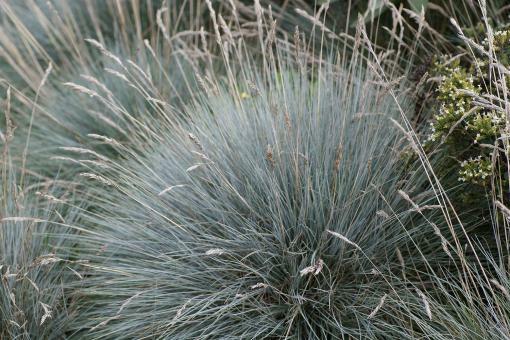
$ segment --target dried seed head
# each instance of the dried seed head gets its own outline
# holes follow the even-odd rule
[[[397,258],[400,264],[401,268],[402,277],[406,280],[405,265],[404,259],[401,252],[399,248],[396,248],[396,252]]]
[[[288,111],[286,111],[284,115],[285,122],[287,129],[289,129],[290,131],[291,125],[291,120],[290,115]]]
[[[217,86],[210,76],[206,75],[204,79],[209,85],[211,89],[212,93],[213,94],[217,96],[221,93],[220,92]]]
[[[264,288],[264,289],[270,287],[267,284],[260,282],[256,284],[251,286],[250,288],[253,290],[255,289]]]
[[[224,19],[220,13],[218,16],[218,17],[221,27],[224,33],[226,34],[227,38],[227,42],[231,43],[232,45],[234,42],[234,41],[232,33]]]
[[[44,74],[40,84],[39,87],[39,89],[41,89],[47,81],[47,78],[48,80],[50,74],[53,69],[52,63],[50,62]]]
[[[440,230],[437,226],[436,224],[432,223],[431,224],[435,234],[440,238],[442,247],[445,253],[453,260],[453,257],[450,252],[448,248],[449,244],[445,237],[442,234]]]
[[[401,190],[398,190],[399,195],[404,198],[407,202],[411,204],[414,210],[419,211],[420,211],[420,209],[418,205],[412,200],[408,194]]]
[[[70,87],[73,90],[77,92],[85,94],[91,97],[99,97],[98,93],[85,87],[71,82],[66,82],[68,83],[64,83],[64,86]]]
[[[49,194],[45,193],[43,193],[38,191],[34,194],[43,198],[56,203],[65,203],[65,201],[55,197]]]
[[[383,306],[386,298],[387,298],[387,294],[384,294],[380,300],[379,304],[376,307],[370,314],[368,317],[369,319],[373,318],[376,314]]]
[[[25,275],[24,278],[25,279],[32,285],[37,292],[39,292],[40,291],[37,285],[29,278],[27,278],[29,277]]]
[[[117,312],[117,315],[119,315],[125,307],[131,303],[131,301],[139,296],[145,292],[143,291],[141,291],[134,295],[129,298],[122,304]]]
[[[201,26],[200,29],[200,35],[202,47],[203,51],[207,53],[208,55],[208,45],[205,31],[203,26]]]
[[[163,20],[162,15],[169,10],[167,9],[169,8],[161,8],[157,10],[156,16],[156,20],[158,27],[161,31],[165,39],[169,42],[171,42],[171,40],[164,23]]]
[[[378,210],[376,213],[376,215],[382,217],[384,219],[388,219],[389,217],[389,215],[383,210]]]
[[[178,311],[177,311],[175,316],[174,318],[175,320],[179,319],[182,315],[187,305],[187,303],[184,304],[184,305],[180,307]]]
[[[270,49],[271,49],[273,45],[276,40],[276,33],[277,21],[271,19],[271,24],[270,29],[268,34],[267,43],[267,48]],[[270,7],[269,7],[270,9],[272,8]]]
[[[196,164],[186,169],[186,172],[191,172],[204,165],[204,163],[198,163],[200,164]]]
[[[296,25],[293,37],[294,39],[294,44],[296,52],[296,59],[297,57],[299,62],[299,55],[301,48],[301,39],[299,29],[300,28]]]
[[[272,147],[269,143],[267,146],[266,153],[266,159],[273,168],[275,164],[274,165],[273,151]]]
[[[186,186],[182,184],[180,185],[176,185],[165,188],[165,189],[158,193],[158,196],[161,196],[170,191],[176,188],[184,187]]]
[[[210,250],[206,251],[205,255],[212,256],[220,256],[227,253],[224,249],[218,248],[214,248],[212,249],[208,249]]]
[[[96,134],[88,134],[87,136],[94,139],[103,141],[103,142],[107,144],[119,146],[121,144],[115,140],[115,139],[100,135]]]
[[[211,94],[208,87],[207,87],[205,82],[204,79],[199,75],[201,74],[196,73],[195,75],[197,82],[199,86],[204,92],[207,96],[207,97],[211,97]]]
[[[335,163],[334,170],[335,168],[335,172],[337,172],[339,171],[342,158],[343,154],[343,145],[341,144],[340,143],[336,151]]]
[[[93,331],[108,324],[109,322],[120,318],[120,315],[115,315],[115,316],[108,318],[90,329],[90,331]]]
[[[315,25],[320,28],[325,32],[332,38],[338,37],[330,30],[330,29],[325,26],[323,22],[317,17],[319,16],[313,16],[309,14],[305,11],[301,9],[295,9],[296,12],[301,16],[308,20]],[[323,11],[323,5],[319,11]],[[316,14],[320,15],[320,12]]]
[[[405,264],[404,259],[401,252],[399,248],[396,248],[396,252],[397,258],[401,266],[401,267],[405,267]]]
[[[378,269],[372,268],[370,272],[370,274],[377,276],[381,275],[382,274]]]
[[[52,317],[52,311],[50,306],[41,302],[39,302],[41,305],[44,311],[44,313],[42,317],[41,318],[40,325],[43,325],[46,320]]]
[[[127,77],[122,73],[113,69],[109,68],[105,68],[104,70],[108,73],[109,73],[118,78],[126,82],[127,83],[131,84],[131,83]]]
[[[324,265],[324,263],[322,259],[320,259],[313,265],[305,268],[300,271],[300,276],[304,276],[309,274],[313,274],[315,276],[319,274],[322,270]]]
[[[109,58],[113,60],[118,64],[124,67],[122,61],[116,56],[105,48],[101,43],[94,39],[84,39],[84,40],[100,50],[100,52]]]
[[[101,176],[91,173],[81,173],[80,176],[91,179],[96,180],[108,186],[112,186],[113,184],[113,182]]]
[[[106,93],[108,97],[112,98],[113,97],[113,93],[101,82],[96,78],[92,76],[83,74],[80,76],[84,79],[97,86]]]
[[[328,233],[335,237],[340,239],[345,242],[353,246],[358,250],[362,251],[361,247],[355,243],[351,241],[346,237],[340,234],[341,233],[334,232],[330,230],[327,230]]]
[[[220,46],[222,45],[222,41],[221,36],[219,29],[219,26],[217,22],[216,13],[214,9],[210,0],[205,0],[205,1],[210,13],[210,16],[213,22],[213,26],[215,33],[216,37],[216,41]]]
[[[47,255],[42,255],[38,257],[34,260],[30,266],[31,268],[48,265],[62,261],[63,260],[55,256],[55,254],[45,254]]]
[[[499,289],[505,296],[509,301],[510,299],[510,295],[507,289],[496,280],[494,279],[490,279],[491,283]]]
[[[6,129],[5,136],[2,138],[5,143],[9,142],[13,137],[14,132],[15,128],[11,118],[10,112],[11,110],[11,88],[10,85],[7,89],[6,98],[5,121],[6,119]]]
[[[108,160],[108,158],[92,150],[83,148],[75,147],[59,147],[59,149],[70,152],[72,152],[80,154],[89,154],[95,157],[104,161]]]
[[[191,141],[202,151],[204,151],[204,149],[202,145],[198,139],[194,134],[190,133],[189,132],[188,136]]]
[[[432,315],[430,307],[430,305],[427,298],[424,294],[423,292],[416,288],[417,295],[418,294],[421,298],[424,306],[424,310],[430,321],[431,319],[432,321]]]

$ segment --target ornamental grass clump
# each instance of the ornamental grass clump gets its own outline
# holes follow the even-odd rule
[[[146,118],[129,138],[136,148],[120,144],[113,145],[122,160],[109,159],[107,172],[89,170],[84,176],[103,185],[93,188],[90,203],[99,208],[87,215],[90,234],[80,238],[80,254],[90,262],[90,270],[77,294],[81,297],[78,316],[73,323],[75,333],[89,338],[112,337],[121,339],[147,337],[188,339],[203,338],[235,338],[290,337],[298,339],[402,335],[405,330],[405,310],[390,306],[403,301],[409,285],[420,291],[426,288],[418,277],[438,265],[448,265],[453,248],[450,237],[431,222],[441,208],[429,186],[426,174],[417,167],[403,165],[402,154],[412,148],[411,136],[398,127],[406,96],[399,107],[377,73],[366,69],[360,59],[354,59],[347,70],[344,61],[310,65],[281,48],[266,57],[266,64],[247,59],[249,63],[229,63],[230,77],[217,79],[218,87],[206,89],[179,115],[167,114],[171,108],[163,106],[159,114],[167,119]],[[435,254],[432,260],[423,255],[415,244],[424,244],[424,252]]]
[[[0,55],[6,62],[0,70],[6,92],[6,122],[0,131],[3,144],[0,231],[0,338],[157,339],[225,339],[286,338],[300,339],[403,338],[508,338],[509,282],[506,276],[508,265],[506,178],[506,101],[487,90],[491,86],[506,95],[506,48],[507,34],[496,33],[482,45],[460,36],[477,53],[499,60],[498,66],[456,58],[435,65],[439,79],[434,133],[424,148],[412,127],[419,124],[425,104],[414,97],[421,86],[429,86],[426,71],[408,74],[420,61],[451,43],[423,52],[438,33],[426,21],[424,8],[410,11],[386,1],[394,26],[379,35],[375,7],[358,20],[353,37],[329,29],[328,2],[319,3],[315,16],[297,8],[296,12],[308,24],[289,33],[276,23],[279,13],[255,0],[253,9],[238,2],[187,1],[182,8],[179,1],[9,1],[0,2],[1,16]],[[485,190],[490,182],[493,201],[477,198],[475,208],[457,213],[456,205],[466,186],[458,187],[458,175]],[[481,233],[477,228],[488,224],[477,208],[494,202],[493,229]],[[451,144],[455,177],[453,186],[443,147]],[[180,18],[189,12],[192,19],[181,33]],[[73,13],[82,5],[89,14],[82,20]],[[201,29],[203,10],[212,16]],[[13,140],[14,127],[27,138]],[[369,15],[374,25],[363,28]]]

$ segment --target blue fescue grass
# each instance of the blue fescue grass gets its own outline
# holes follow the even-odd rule
[[[168,105],[158,111],[165,120],[145,116],[129,139],[136,148],[109,141],[123,161],[107,160],[108,171],[90,172],[84,175],[105,185],[92,193],[90,203],[100,208],[88,215],[92,235],[80,238],[80,252],[93,268],[84,280],[79,316],[75,321],[76,335],[93,338],[240,338],[276,337],[311,338],[380,336],[403,333],[399,325],[391,324],[406,316],[388,314],[383,300],[406,301],[407,285],[422,287],[419,276],[437,264],[450,261],[441,241],[428,244],[431,237],[441,239],[429,220],[438,208],[427,177],[417,166],[406,164],[402,156],[412,149],[406,136],[397,126],[400,119],[399,109],[378,76],[354,60],[347,70],[342,62],[322,65],[318,74],[288,57],[284,49],[278,49],[278,55],[264,67],[254,68],[249,58],[227,65],[231,75],[215,84],[226,84],[206,91],[176,116]],[[422,254],[416,247],[417,243],[425,245],[427,254]],[[407,275],[408,281],[402,282],[401,275]],[[424,255],[435,254],[430,260]]]
[[[11,123],[0,136],[5,144],[19,150],[16,157],[4,152],[1,228],[2,328],[6,337],[103,338],[237,339],[242,338],[502,338],[508,338],[508,285],[505,249],[499,242],[496,254],[488,252],[470,231],[480,223],[475,216],[457,213],[448,198],[452,185],[436,175],[409,122],[413,96],[410,84],[403,80],[427,44],[418,38],[432,34],[421,17],[411,29],[412,45],[391,38],[386,51],[371,45],[361,22],[354,38],[328,31],[321,16],[305,16],[316,35],[305,38],[298,28],[291,42],[278,33],[272,12],[255,1],[251,16],[257,21],[244,27],[236,11],[226,21],[211,1],[198,2],[211,12],[210,32],[176,34],[176,11],[148,7],[148,30],[124,30],[127,22],[136,24],[141,7],[130,10],[126,3],[98,2],[119,15],[110,26],[102,19],[96,24],[93,13],[83,32],[67,2],[54,0],[66,21],[54,21],[58,29],[30,34],[25,27],[43,27],[44,15],[33,22],[11,1],[0,4],[6,21],[15,25],[0,39],[1,51],[10,68],[0,70],[8,89],[7,112],[29,137],[18,144],[10,138]],[[58,172],[83,194],[62,204],[65,187],[31,190],[32,171],[46,179]],[[114,40],[106,39],[104,27],[112,27]],[[507,222],[494,216],[495,231]],[[22,48],[8,43],[13,37],[20,38]],[[40,5],[31,4],[28,9],[36,14]],[[404,17],[394,6],[396,22]]]

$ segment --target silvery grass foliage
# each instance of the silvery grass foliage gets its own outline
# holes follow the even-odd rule
[[[0,27],[3,33],[0,39],[0,57],[3,61],[0,71],[2,89],[11,89],[13,120],[22,133],[30,136],[28,146],[22,141],[13,141],[11,147],[29,154],[28,160],[30,168],[42,176],[51,177],[59,172],[61,178],[70,178],[75,169],[69,164],[63,165],[61,147],[88,147],[94,149],[97,145],[89,142],[88,134],[108,135],[124,141],[130,137],[123,118],[110,111],[96,105],[87,105],[87,94],[79,93],[76,86],[92,86],[103,91],[104,96],[115,96],[134,113],[151,114],[147,102],[131,101],[133,89],[125,82],[119,81],[127,70],[117,63],[113,52],[141,68],[131,72],[142,73],[149,69],[154,76],[150,79],[144,79],[154,91],[149,94],[155,98],[163,96],[170,105],[182,106],[193,93],[193,84],[186,83],[182,74],[197,72],[197,57],[182,50],[194,48],[194,41],[205,41],[201,46],[208,47],[205,38],[198,33],[203,8],[194,1],[166,2],[166,8],[159,8],[161,1],[140,2],[136,1],[117,2],[109,1],[67,1],[63,0],[41,1],[21,0],[0,2]],[[185,22],[188,31],[177,33]],[[98,148],[98,152],[109,152],[109,148]],[[201,50],[195,53],[200,56]]]
[[[61,179],[70,179],[76,171],[75,162],[67,158],[70,151],[89,149],[95,151],[85,154],[82,160],[87,160],[87,155],[100,153],[115,157],[112,149],[97,142],[89,135],[106,135],[126,143],[130,143],[131,130],[140,116],[156,115],[155,102],[162,96],[175,106],[184,106],[186,99],[190,98],[193,85],[181,80],[185,71],[193,73],[191,64],[184,60],[164,59],[165,69],[158,66],[154,60],[146,60],[145,64],[155,75],[170,71],[172,80],[168,80],[162,76],[144,80],[144,85],[151,89],[145,96],[153,98],[152,102],[144,100],[133,94],[137,92],[127,83],[118,79],[131,75],[122,73],[127,71],[107,57],[98,58],[99,63],[90,67],[79,69],[79,74],[75,72],[63,76],[51,71],[40,91],[45,93],[43,98],[40,93],[31,98],[23,95],[12,87],[13,98],[13,119],[21,132],[30,136],[28,140],[20,140],[12,142],[12,147],[18,150],[26,150],[26,166],[41,176],[50,177],[59,172]],[[121,103],[110,110],[100,103],[93,103],[89,100],[91,96],[103,97],[108,99],[114,97]],[[132,116],[120,115],[117,112],[126,112],[127,109],[131,112]],[[151,54],[144,49],[151,59],[162,57]],[[82,91],[85,85],[93,89],[86,93]],[[20,158],[14,159],[21,165]],[[130,71],[139,72],[131,67]],[[24,155],[20,151],[18,156]],[[20,96],[24,97],[21,101]]]
[[[29,169],[48,179],[58,172],[61,178],[69,179],[77,172],[68,156],[69,150],[88,149],[113,156],[111,148],[97,143],[89,135],[107,136],[128,143],[137,119],[144,116],[155,115],[162,103],[177,108],[185,106],[197,91],[197,83],[186,75],[201,73],[203,82],[209,84],[215,76],[202,73],[202,66],[206,64],[211,71],[217,67],[219,57],[211,38],[215,35],[203,30],[212,24],[203,18],[207,6],[205,1],[102,1],[32,0],[12,1],[0,2],[0,28],[4,34],[0,38],[0,57],[5,61],[0,68],[1,85],[5,89],[10,88],[12,93],[13,118],[19,130],[30,136],[28,143],[12,141],[12,147],[18,149],[23,162],[27,160]],[[221,19],[223,34],[231,39],[252,35],[253,30],[240,27],[245,22],[233,1],[227,7],[217,3],[210,4],[211,8],[226,8]],[[106,109],[104,105],[88,101],[88,96],[105,98],[110,104]],[[239,4],[242,13],[256,18],[253,8]],[[135,84],[127,82],[127,78],[136,80]],[[229,18],[234,11],[235,19]],[[117,104],[109,99],[115,97]],[[87,87],[93,91],[82,91]]]
[[[71,257],[71,247],[74,241],[69,236],[76,233],[67,223],[75,223],[77,219],[77,210],[64,208],[64,201],[72,199],[71,195],[60,190],[54,190],[52,183],[25,180],[24,185],[20,187],[19,171],[13,167],[8,149],[9,137],[3,144],[1,160],[0,225],[0,339],[61,339],[65,337],[66,327],[72,317],[73,306],[67,288],[71,282],[79,281],[81,276],[77,261]],[[7,130],[6,136],[12,136],[11,131]]]
[[[120,116],[110,110],[103,110],[101,106],[87,104],[86,97],[94,93],[72,93],[80,88],[71,85],[93,87],[105,97],[113,95],[123,104],[116,109],[133,113],[131,119],[150,113],[152,109],[148,103],[133,100],[133,88],[122,79],[130,76],[124,66],[118,64],[113,56],[121,56],[140,67],[129,71],[137,74],[150,72],[152,79],[143,79],[142,87],[152,90],[146,95],[174,106],[183,106],[196,91],[196,83],[187,81],[184,74],[201,73],[201,65],[206,64],[211,70],[218,57],[210,45],[215,35],[202,30],[202,26],[214,26],[204,19],[208,5],[207,1],[111,1],[21,0],[0,2],[0,57],[5,61],[0,68],[3,88],[12,87],[13,99],[13,110],[18,127],[32,137],[28,148],[24,144],[12,146],[30,153],[28,159],[30,168],[44,176],[50,177],[59,171],[61,178],[71,177],[75,170],[70,164],[62,165],[67,152],[60,152],[60,147],[89,148],[101,153],[112,151],[89,142],[89,134],[107,135],[121,141],[128,141],[131,134],[125,115]],[[262,30],[245,28],[243,15],[249,16],[268,31],[281,32],[270,10],[266,10],[267,18],[256,11],[262,11],[261,4],[249,7],[230,0],[228,4],[210,3],[210,9],[223,8],[214,24],[222,27],[214,31],[234,44]],[[315,33],[319,32],[320,23],[307,21]],[[319,11],[323,16],[327,6],[321,6]],[[322,39],[314,39],[314,47]],[[204,80],[215,77],[210,74]],[[338,40],[346,38],[335,36]],[[307,15],[301,10],[300,15]]]
[[[402,159],[403,151],[409,152],[409,136],[397,127],[401,112],[379,77],[356,59],[344,70],[345,60],[333,65],[327,63],[311,70],[280,50],[280,56],[268,55],[266,67],[256,68],[254,63],[237,65],[237,76],[231,75],[228,85],[204,89],[203,95],[185,108],[183,115],[171,115],[171,107],[160,106],[161,119],[146,117],[129,139],[136,149],[104,136],[99,138],[119,152],[123,161],[105,159],[108,171],[96,171],[90,165],[85,176],[104,185],[94,188],[90,203],[100,208],[87,215],[91,233],[79,239],[81,256],[91,262],[91,269],[78,293],[81,298],[78,316],[73,323],[77,335],[92,338],[248,338],[271,337],[315,338],[401,335],[405,330],[406,313],[387,308],[385,302],[405,304],[409,284],[421,292],[420,274],[432,268],[432,262],[447,264],[449,260],[441,232],[428,218],[438,207],[428,188],[428,178],[419,170],[407,172]],[[424,243],[434,256],[430,261],[417,250],[416,243]],[[429,244],[432,237],[440,241]]]

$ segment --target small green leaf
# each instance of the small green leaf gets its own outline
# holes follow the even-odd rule
[[[426,8],[429,1],[430,0],[408,0],[410,7],[414,12],[421,12],[423,6],[424,10]]]

